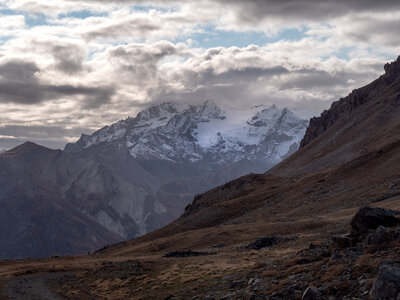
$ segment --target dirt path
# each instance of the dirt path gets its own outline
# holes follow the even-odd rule
[[[65,273],[54,273],[50,274],[39,274],[23,276],[20,276],[10,280],[4,284],[2,294],[3,297],[8,297],[9,299],[34,300],[59,300],[63,299],[50,291],[46,285],[46,283],[49,279],[53,279],[65,275]]]

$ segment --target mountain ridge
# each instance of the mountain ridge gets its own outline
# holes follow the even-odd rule
[[[296,145],[290,149],[292,144],[298,144],[304,132],[307,122],[298,118],[288,109],[279,110],[275,105],[260,111],[254,109],[247,112],[248,118],[235,124],[234,120],[246,111],[223,110],[212,101],[208,100],[202,104],[195,105],[173,102],[166,102],[152,106],[138,113],[136,117],[119,121],[109,126],[106,126],[90,135],[83,135],[75,144],[66,144],[65,152],[77,152],[92,145],[121,140],[130,151],[135,158],[154,158],[174,161],[177,160],[188,159],[194,162],[202,159],[209,153],[232,152],[231,158],[233,162],[249,156],[249,148],[253,148],[271,138],[272,134],[279,134],[282,139],[279,143],[284,143],[285,139],[292,143],[275,155],[274,162],[279,161],[295,150]],[[265,136],[260,130],[268,131],[279,130],[278,125],[286,122],[292,125],[291,132],[271,132],[269,137]],[[272,145],[264,145],[263,149],[250,149],[250,155],[253,151],[255,156],[262,157],[262,152]],[[268,156],[264,155],[263,159],[268,160]],[[284,137],[285,133],[290,135]],[[217,126],[217,131],[213,126]]]
[[[83,235],[86,240],[94,237],[95,243],[82,243],[78,253],[95,250],[98,246],[142,235],[171,221],[181,214],[188,203],[198,194],[248,172],[262,172],[297,148],[301,133],[305,131],[306,122],[299,119],[287,109],[280,110],[275,106],[266,109],[254,108],[248,112],[250,119],[245,115],[238,122],[235,118],[239,112],[223,110],[210,100],[198,105],[181,104],[169,102],[150,107],[138,113],[137,117],[125,119],[100,129],[90,135],[84,135],[74,144],[67,144],[65,151],[48,149],[42,146],[27,142],[0,155],[0,164],[4,166],[0,178],[7,187],[24,188],[18,193],[26,202],[43,200],[43,211],[53,211],[53,204],[47,200],[53,197],[59,208],[56,213],[64,211],[67,216],[70,212],[78,222],[70,224],[74,234],[66,235],[66,240],[73,245],[73,239],[80,240],[74,230],[86,222],[93,232],[89,236]],[[0,194],[0,202],[8,204],[4,207],[16,209],[28,217],[30,212],[22,206],[14,207],[6,198],[8,194]],[[56,232],[63,225],[50,218],[48,225]],[[31,254],[36,257],[50,254],[38,249]],[[45,224],[36,219],[33,225],[43,231]],[[71,253],[73,246],[64,251],[56,250],[61,254]],[[9,255],[13,251],[6,247],[4,255]],[[102,239],[95,234],[102,232],[106,238]],[[270,149],[270,154],[262,155],[266,148]],[[42,187],[37,195],[35,186]],[[38,243],[34,242],[32,248],[39,247]],[[17,225],[24,222],[18,220]],[[13,179],[12,184],[7,181]]]
[[[324,132],[343,116],[350,113],[359,106],[367,102],[374,97],[375,93],[383,89],[397,79],[398,75],[400,72],[400,55],[395,61],[385,64],[384,69],[386,73],[382,75],[377,79],[364,87],[353,90],[348,96],[340,99],[340,100],[333,102],[329,110],[322,112],[320,117],[315,117],[310,119],[309,127],[307,129],[305,135],[300,144],[300,148],[304,147]]]

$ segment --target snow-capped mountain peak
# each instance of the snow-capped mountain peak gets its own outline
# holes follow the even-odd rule
[[[106,126],[89,136],[85,135],[74,145],[67,145],[66,150],[73,151],[74,147],[85,148],[102,143],[118,143],[127,148],[133,157],[144,159],[159,159],[174,162],[179,162],[186,160],[197,162],[213,157],[220,163],[235,162],[244,159],[266,160],[275,164],[298,148],[298,144],[303,136],[307,125],[307,121],[301,120],[287,108],[279,109],[275,104],[267,108],[255,107],[245,110],[223,109],[212,101],[208,100],[199,105],[192,105],[174,102],[166,102],[149,107],[138,113],[136,117],[120,121],[110,126]]]
[[[279,110],[275,104],[270,107],[261,111],[256,113],[251,119],[247,121],[248,124],[259,127],[260,126],[265,126],[269,123],[273,122],[279,118],[282,114],[282,110]]]
[[[203,103],[203,104],[196,106],[194,106],[194,110],[205,119],[209,118],[214,119],[221,119],[221,120],[225,119],[225,112],[216,104],[212,101],[208,100]]]
[[[163,102],[163,103],[156,105],[151,106],[143,110],[137,114],[136,118],[142,121],[161,119],[167,118],[173,115],[181,112],[187,108],[187,106],[185,103],[171,102]]]

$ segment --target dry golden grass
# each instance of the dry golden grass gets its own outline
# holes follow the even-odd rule
[[[371,272],[376,268],[379,263],[380,259],[373,256],[375,255],[368,253],[366,253],[358,258],[355,263],[355,270],[358,271],[359,274],[362,274],[367,272]]]
[[[339,264],[337,265],[336,265],[329,267],[325,273],[321,278],[322,282],[329,282],[333,280],[335,278],[340,275],[344,272],[345,268],[343,264]]]
[[[310,269],[310,265],[293,265],[286,270],[285,275],[286,276],[298,274],[304,272],[305,272]]]
[[[370,259],[371,259],[372,255],[370,254],[365,254],[361,256],[355,261],[355,265],[358,267],[362,267],[365,266]]]

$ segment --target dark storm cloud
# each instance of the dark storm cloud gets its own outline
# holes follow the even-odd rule
[[[374,12],[385,11],[392,11],[400,8],[400,2],[397,0],[386,0],[382,1],[370,0],[337,0],[333,1],[329,0],[251,0],[216,0],[202,1],[186,0],[182,1],[150,0],[93,0],[89,2],[107,4],[115,3],[116,4],[126,4],[172,6],[189,4],[198,5],[203,3],[212,5],[217,3],[226,11],[237,8],[236,12],[238,19],[250,23],[256,23],[262,20],[271,18],[289,18],[288,21],[295,19],[315,20],[319,21],[352,13],[370,11]],[[70,0],[70,2],[81,2],[81,0]]]
[[[330,72],[312,69],[309,69],[296,72],[292,72],[292,76],[286,77],[282,84],[276,86],[281,90],[283,90],[300,88],[304,90],[312,90],[316,89],[321,90],[326,90],[333,89],[337,87],[342,87],[346,86],[349,79],[356,80],[360,80],[365,77],[365,73],[347,72],[343,71],[334,73],[330,73]]]
[[[359,65],[358,68],[352,69],[343,69],[339,71],[329,71],[316,69],[311,67],[293,71],[281,81],[281,83],[276,85],[279,90],[301,89],[306,90],[317,90],[320,92],[332,92],[332,96],[336,88],[345,88],[349,85],[349,81],[357,82],[361,82],[373,80],[378,74],[383,72],[383,64],[368,63]]]
[[[10,61],[1,65],[0,66],[0,75],[4,80],[15,81],[25,81],[30,82],[36,80],[35,75],[37,73],[40,71],[38,67],[34,63],[30,62]]]
[[[226,5],[232,5],[238,9],[237,14],[238,19],[250,23],[255,23],[261,20],[271,18],[288,18],[287,21],[298,20],[307,20],[324,21],[328,19],[356,12],[373,11],[371,12],[384,11],[392,11],[400,8],[400,2],[396,0],[381,1],[371,0],[337,0],[333,1],[321,0],[289,0],[285,1],[277,0],[249,0],[245,1],[237,0],[216,0],[220,3]]]
[[[249,82],[256,80],[261,77],[269,77],[276,76],[289,73],[287,69],[281,66],[275,66],[270,68],[256,67],[247,67],[240,69],[232,69],[217,75],[216,74],[202,77],[210,83],[218,84],[219,83],[225,83],[243,81]]]
[[[80,72],[83,68],[82,64],[83,58],[83,50],[77,46],[69,45],[54,45],[51,50],[56,62],[56,68],[60,71],[68,74],[72,74]]]
[[[188,90],[209,89],[227,90],[228,93],[231,89],[235,95],[235,87],[247,85],[263,77],[266,78],[271,78],[271,77],[289,73],[289,71],[283,67],[279,66],[268,68],[247,67],[242,69],[230,69],[221,73],[216,73],[212,68],[201,71],[197,70],[187,70],[181,75]]]
[[[167,81],[154,89],[152,96],[153,101],[170,100],[176,99],[191,102],[196,102],[206,99],[212,99],[225,104],[241,105],[245,103],[252,104],[277,104],[315,113],[328,107],[330,102],[346,95],[354,88],[374,79],[382,70],[382,65],[369,62],[361,62],[350,68],[336,65],[336,70],[327,66],[323,69],[321,64],[317,65],[310,64],[301,68],[286,68],[278,64],[270,67],[261,67],[268,64],[268,58],[259,61],[254,57],[249,56],[251,51],[241,50],[241,59],[232,58],[228,55],[236,51],[228,49],[217,54],[210,57],[207,53],[201,57],[197,57],[197,61],[191,65],[200,67],[188,68],[177,74],[173,79],[180,80],[184,89],[175,89],[169,85]],[[211,59],[216,63],[204,68],[203,64]],[[217,70],[222,66],[227,67],[225,62],[229,62],[229,68],[222,72]],[[254,65],[250,67],[239,67],[242,65]],[[296,65],[294,62],[289,65]]]
[[[41,39],[37,37],[32,38],[25,42],[27,48],[29,48],[32,52],[36,52],[46,57],[50,54],[54,60],[54,65],[52,66],[55,70],[60,71],[68,75],[72,75],[80,72],[84,69],[83,64],[85,57],[85,52],[87,51],[83,43],[67,41],[60,39],[51,38],[47,39]]]
[[[114,88],[110,86],[99,87],[76,86],[67,84],[65,85],[53,85],[44,83],[39,79],[37,75],[40,71],[36,64],[31,62],[15,61],[10,61],[0,65],[0,102],[6,103],[33,104],[48,100],[56,100],[63,97],[76,96],[84,96],[84,101],[83,106],[88,107],[98,107],[105,103],[109,102],[114,92]]]
[[[282,66],[276,66],[268,68],[247,67],[240,69],[230,69],[224,72],[216,73],[214,69],[198,70],[187,70],[178,76],[184,81],[185,91],[172,89],[167,85],[161,85],[154,91],[153,98],[156,102],[163,99],[171,100],[178,99],[193,102],[198,102],[210,98],[217,100],[228,100],[233,103],[239,103],[245,99],[253,99],[254,95],[249,92],[249,86],[261,79],[267,80],[275,76],[281,76],[290,72]]]
[[[221,30],[255,30],[275,33],[285,28],[291,28],[316,22],[332,23],[338,21],[338,26],[343,25],[342,31],[343,37],[358,42],[385,44],[391,46],[399,46],[400,38],[394,37],[391,33],[396,32],[400,22],[398,17],[376,18],[376,14],[381,12],[390,13],[400,10],[400,1],[396,0],[378,1],[374,0],[289,0],[285,1],[279,0],[209,0],[199,1],[189,0],[183,1],[141,0],[92,0],[91,3],[108,4],[127,4],[170,8],[185,7],[185,18],[182,14],[178,20],[165,13],[164,17],[139,18],[133,17],[114,21],[104,26],[100,25],[83,34],[86,39],[128,37],[147,38],[153,34],[162,32],[166,36],[165,27],[169,26],[173,32],[184,25],[195,24],[216,24]],[[80,3],[80,0],[69,0],[70,3],[75,1]],[[197,12],[189,16],[187,12]],[[209,10],[211,14],[204,13]]]
[[[44,100],[44,91],[37,78],[36,74],[40,72],[39,68],[32,62],[11,61],[0,65],[0,102],[10,102],[28,104],[36,103]]]
[[[376,16],[370,15],[367,16],[364,15],[360,16],[354,16],[346,22],[351,24],[351,26],[343,26],[342,33],[345,37],[357,43],[372,44],[384,44],[384,45],[396,47],[400,45],[400,35],[392,33],[398,32],[400,25],[400,20],[399,16],[387,16],[383,18],[376,18]]]
[[[132,44],[128,46],[119,46],[110,51],[110,56],[117,57],[132,61],[145,63],[148,62],[151,64],[155,62],[168,55],[172,55],[178,52],[176,45],[166,41],[162,41],[146,47],[145,45],[141,44]]]
[[[158,71],[158,63],[164,58],[172,55],[185,56],[189,56],[191,55],[185,45],[176,45],[166,41],[162,41],[150,45],[140,44],[121,45],[109,50],[107,54],[108,60],[113,66],[118,77],[119,83],[126,83],[141,86],[144,90],[147,86],[151,86],[157,82]]]

